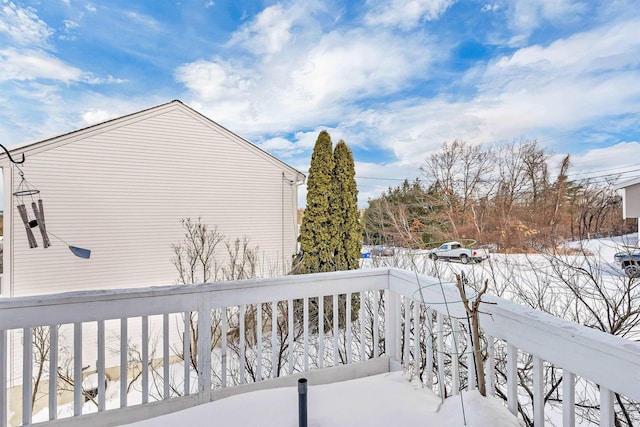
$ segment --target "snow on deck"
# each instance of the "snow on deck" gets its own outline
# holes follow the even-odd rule
[[[377,427],[400,426],[464,426],[462,405],[468,427],[518,427],[523,425],[496,398],[483,398],[476,390],[448,398],[441,406],[441,399],[429,390],[423,388],[417,380],[411,381],[403,372],[392,372],[350,381],[315,386],[310,384],[308,390],[308,425],[316,427],[339,427],[360,426]],[[298,427],[298,386],[252,392],[234,396],[163,416],[128,425],[139,427],[234,425],[242,426],[279,427]]]

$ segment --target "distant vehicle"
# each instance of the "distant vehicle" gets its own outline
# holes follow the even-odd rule
[[[374,256],[393,256],[395,253],[395,249],[387,246],[377,245],[371,249],[371,255]]]
[[[489,253],[487,249],[479,249],[465,248],[461,243],[454,241],[442,244],[440,247],[428,251],[429,258],[435,261],[439,259],[452,260],[457,260],[464,264],[468,264],[470,262],[480,262],[489,258]]]
[[[640,278],[640,250],[634,250],[632,251],[628,251],[616,253],[614,256],[614,260],[620,264],[622,268],[625,272],[628,277],[633,278]],[[637,247],[631,247],[635,249]]]

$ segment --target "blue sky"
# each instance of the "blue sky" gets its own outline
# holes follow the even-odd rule
[[[48,137],[177,99],[306,173],[314,142],[320,130],[327,129],[335,142],[343,138],[354,151],[361,205],[404,178],[415,179],[427,156],[439,150],[443,143],[459,138],[475,145],[533,139],[559,156],[571,153],[574,178],[622,173],[621,179],[640,177],[640,0],[580,1],[576,0],[478,1],[428,0],[319,1],[315,0],[268,1],[221,0],[169,1],[0,0],[0,141],[7,146]]]

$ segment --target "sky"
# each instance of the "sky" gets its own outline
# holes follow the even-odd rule
[[[306,174],[315,140],[321,130],[328,130],[334,143],[343,140],[353,149],[361,208],[387,188],[422,176],[420,166],[445,143],[458,139],[473,144],[493,144],[536,139],[550,153],[573,156],[569,178],[612,176],[624,180],[640,177],[640,0],[477,0],[462,1],[448,0],[298,0],[278,1],[216,0],[172,1],[0,0],[0,143],[9,146],[50,137],[177,99]],[[301,189],[299,205],[304,206],[305,188]]]

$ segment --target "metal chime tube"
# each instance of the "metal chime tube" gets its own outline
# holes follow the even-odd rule
[[[35,248],[38,246],[30,226],[26,208],[24,204],[16,206],[19,212],[25,227],[30,249],[31,248]]]
[[[44,217],[44,212],[42,199],[38,199],[38,204],[32,201],[32,207],[35,216],[37,220],[38,226],[42,236],[43,240],[43,244],[44,248],[50,247],[50,241],[47,234],[45,222]]]

